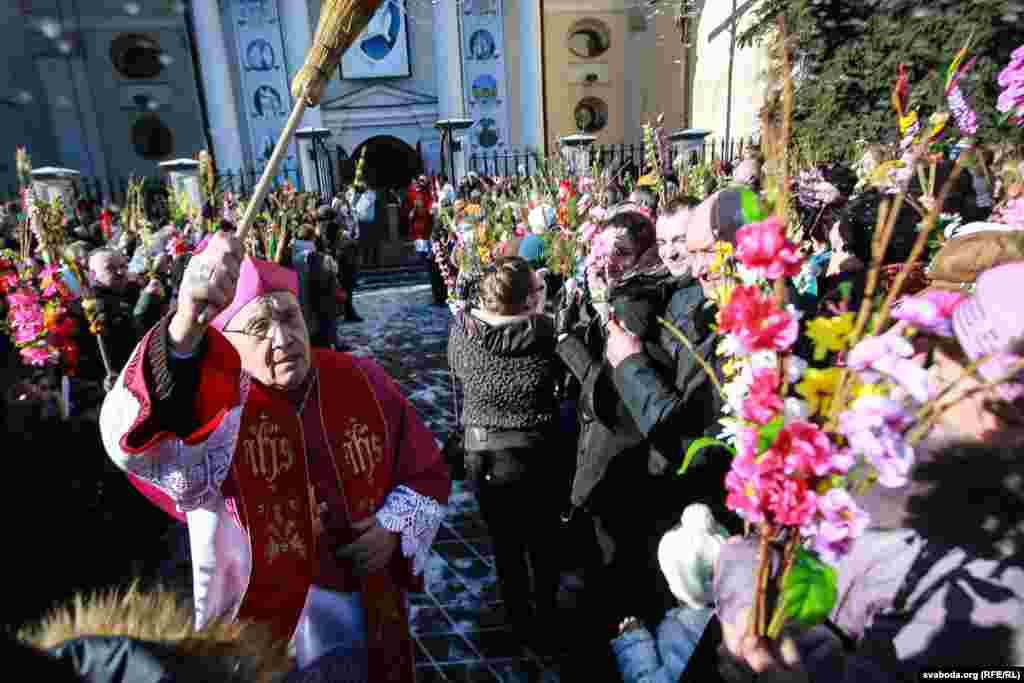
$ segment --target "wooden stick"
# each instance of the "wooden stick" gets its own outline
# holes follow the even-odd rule
[[[305,95],[310,86],[308,81],[304,88],[304,94],[296,102],[285,128],[282,133],[255,189],[254,194],[248,204],[241,223],[236,232],[236,238],[244,244],[246,236],[255,219],[258,212],[258,208],[266,197],[273,179],[280,165],[284,158],[293,136],[308,106],[308,100]],[[198,321],[201,325],[206,323],[208,318],[208,311],[205,307],[198,317]]]
[[[297,100],[285,128],[282,133],[256,187],[252,198],[248,205],[236,235],[239,240],[243,241],[257,214],[260,206],[268,193],[272,181],[280,165],[284,158],[293,136],[308,106],[308,99],[305,93]],[[304,89],[308,92],[308,82]]]

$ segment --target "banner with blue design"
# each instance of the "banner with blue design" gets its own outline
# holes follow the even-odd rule
[[[234,0],[230,3],[237,42],[242,86],[242,105],[249,132],[256,169],[263,170],[286,123],[292,107],[278,5],[278,0]],[[284,165],[293,167],[296,160],[295,143],[290,146]]]
[[[462,46],[462,58],[467,115],[474,120],[474,125],[465,135],[464,141],[468,155],[485,155],[506,150],[509,141],[507,85],[503,33],[503,0],[464,0],[460,14]]]
[[[343,55],[340,66],[341,78],[346,79],[364,79],[406,77],[411,77],[411,65],[409,53],[408,28],[408,19],[404,0],[384,0],[366,28]]]

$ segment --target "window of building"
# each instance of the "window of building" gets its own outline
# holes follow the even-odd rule
[[[134,123],[131,129],[131,142],[137,154],[144,159],[154,161],[164,160],[170,157],[173,151],[174,143],[173,133],[157,115],[148,115],[140,118]]]
[[[162,51],[158,42],[153,38],[139,34],[123,34],[112,40],[110,56],[115,70],[123,77],[129,79],[149,79],[156,78],[163,71],[164,65]]]
[[[567,39],[567,45],[570,52],[577,57],[584,59],[593,59],[601,56],[609,49],[611,32],[607,25],[597,19],[585,18],[574,23],[570,29]]]
[[[608,105],[598,97],[585,97],[577,104],[574,111],[575,122],[578,130],[585,133],[594,133],[604,129],[608,121]]]

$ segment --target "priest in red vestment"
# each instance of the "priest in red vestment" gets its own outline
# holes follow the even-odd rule
[[[326,681],[414,681],[414,658],[409,632],[406,593],[417,589],[451,486],[434,438],[390,378],[374,362],[326,350],[312,350],[299,303],[296,273],[274,264],[245,257],[241,244],[231,235],[218,233],[189,261],[176,309],[142,339],[103,406],[100,425],[107,453],[145,495],[188,526],[192,556],[196,620],[201,624],[216,616],[263,621],[294,646],[297,670]]]

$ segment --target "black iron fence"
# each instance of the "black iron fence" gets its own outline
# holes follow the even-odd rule
[[[469,156],[468,169],[484,176],[530,176],[539,171],[537,155],[531,151],[511,149],[505,152],[480,153]],[[753,139],[705,140],[700,148],[691,151],[686,158],[687,163],[706,163],[720,160],[731,163],[743,157],[746,151],[757,146]],[[601,167],[619,168],[628,164],[641,168],[644,164],[644,146],[640,144],[623,144],[613,145],[593,145],[592,150],[593,158],[598,159]]]
[[[333,152],[321,141],[317,141],[310,150],[311,159],[317,178],[308,180],[307,186],[312,189],[317,187],[326,202],[337,192],[340,186],[350,183],[354,177],[356,160],[348,157],[340,146]],[[541,160],[533,150],[510,149],[502,152],[475,154],[468,158],[468,169],[484,176],[529,177],[539,172]],[[689,164],[719,161],[734,163],[757,144],[751,139],[704,140],[702,145],[688,154],[686,160]],[[126,176],[112,179],[82,177],[79,181],[81,195],[103,204],[121,205],[125,202],[130,178]],[[616,169],[632,164],[637,171],[644,166],[644,148],[642,144],[618,144],[614,145],[595,145],[592,150],[598,154],[601,166]],[[218,186],[221,191],[231,192],[238,196],[251,195],[261,175],[261,171],[241,169],[218,174]],[[298,164],[285,164],[274,180],[275,189],[288,181],[296,187],[301,187]],[[149,192],[158,192],[167,185],[162,177],[145,178]],[[10,186],[6,196],[15,199],[18,195],[17,186]]]

